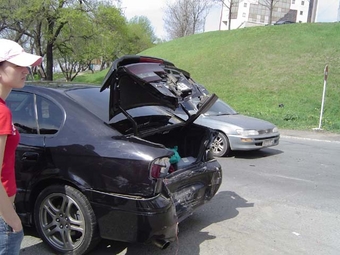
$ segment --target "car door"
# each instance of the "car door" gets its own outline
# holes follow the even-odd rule
[[[22,212],[29,211],[28,204],[25,202],[28,201],[34,179],[41,178],[40,174],[49,164],[45,148],[45,142],[46,136],[57,133],[62,121],[60,115],[54,116],[51,109],[56,105],[50,100],[42,97],[33,93],[17,90],[13,90],[6,100],[6,103],[11,110],[12,114],[13,122],[20,134],[20,141],[16,151],[16,160],[15,164],[17,188],[16,203],[18,213]]]

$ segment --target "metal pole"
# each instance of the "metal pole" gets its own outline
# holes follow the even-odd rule
[[[326,87],[328,75],[328,65],[326,65],[324,71],[324,82],[323,91],[321,107],[320,116],[319,125],[318,129],[322,129],[321,128],[323,113],[325,97]]]

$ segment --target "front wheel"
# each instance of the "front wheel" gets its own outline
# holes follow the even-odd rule
[[[55,185],[45,188],[39,195],[36,201],[34,209],[34,218],[36,228],[42,239],[52,248],[62,254],[84,254],[94,247],[100,240],[98,233],[95,215],[89,202],[85,196],[78,190],[70,186],[64,185]]]
[[[214,156],[216,157],[220,157],[227,156],[227,155],[230,151],[230,146],[229,141],[226,135],[221,132],[218,132],[218,134],[213,141],[211,149]]]

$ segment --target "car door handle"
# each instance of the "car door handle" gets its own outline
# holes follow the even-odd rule
[[[33,152],[25,152],[22,157],[22,160],[25,161],[37,161],[39,157],[39,153]]]

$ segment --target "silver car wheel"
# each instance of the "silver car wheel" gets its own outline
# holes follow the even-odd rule
[[[211,148],[212,152],[215,157],[222,157],[227,155],[230,151],[230,147],[228,138],[222,133],[220,131],[214,140]]]
[[[74,249],[82,243],[84,237],[85,227],[84,216],[76,202],[71,198],[63,194],[52,194],[46,197],[41,206],[40,215],[40,220],[44,234],[50,241],[54,246],[68,250]]]
[[[35,219],[36,227],[42,239],[55,250],[62,253],[82,254],[92,248],[98,242],[95,216],[86,197],[79,191],[69,186],[63,186],[55,185],[47,188],[41,192],[37,200],[35,208]]]

